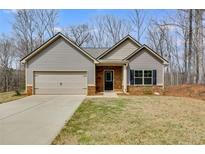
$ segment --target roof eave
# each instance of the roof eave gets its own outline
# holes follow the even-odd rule
[[[136,50],[131,54],[129,55],[125,58],[122,60],[128,60],[129,59],[135,55],[144,48],[145,48],[155,55],[155,57],[156,57],[161,60],[162,60],[162,61],[164,65],[168,65],[170,63],[168,61],[161,56],[159,55],[154,51],[146,45],[145,44],[143,45],[138,49]]]
[[[57,39],[58,37],[62,37],[63,38],[70,43],[75,47],[81,51],[88,57],[94,61],[94,63],[98,63],[98,60],[93,57],[80,47],[78,46],[66,37],[61,33],[57,33],[54,37],[50,39],[41,46],[26,56],[19,61],[23,64],[25,63],[36,54],[41,50],[46,47],[51,43]]]
[[[167,66],[169,65],[169,62],[164,62],[164,65]]]
[[[131,58],[133,56],[143,48],[144,48],[144,45],[142,46],[134,51],[134,52],[129,55],[122,60],[127,60]]]

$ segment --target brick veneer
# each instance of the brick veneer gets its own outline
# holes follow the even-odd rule
[[[96,91],[96,86],[88,86],[88,94],[86,95],[95,95]]]
[[[88,86],[88,95],[95,95],[96,91],[96,87],[94,86]],[[29,96],[33,94],[32,92],[33,90],[32,86],[27,86],[27,95]]]
[[[117,91],[121,91],[122,89],[122,66],[96,66],[96,92],[103,92],[104,90],[104,70],[114,70],[114,90]]]
[[[33,94],[32,91],[33,91],[33,87],[31,86],[27,86],[27,94],[28,96]]]
[[[147,93],[151,93],[150,92],[152,93],[157,92],[161,94],[163,94],[163,86],[137,86],[129,85],[127,88],[127,92],[132,95],[143,95]]]

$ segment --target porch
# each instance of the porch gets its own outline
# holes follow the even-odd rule
[[[115,61],[101,61],[98,65],[97,63],[95,68],[96,72],[96,93],[98,93],[106,91],[125,92],[127,91],[127,63],[122,61],[119,62]]]

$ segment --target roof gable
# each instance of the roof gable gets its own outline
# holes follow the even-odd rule
[[[92,60],[96,63],[100,62],[97,60],[99,60],[111,52],[126,41],[127,40],[131,40],[132,42],[133,43],[140,47],[139,48],[133,52],[123,59],[120,60],[124,61],[122,60],[128,60],[132,57],[138,53],[143,49],[146,48],[147,50],[148,51],[157,58],[163,61],[164,64],[168,64],[168,61],[161,56],[153,50],[144,44],[143,46],[137,41],[129,35],[128,35],[122,39],[117,43],[110,48],[105,51],[99,50],[98,54],[93,54],[91,55],[91,52],[97,51],[96,49],[91,51],[92,50],[87,51],[83,49],[77,45],[71,40],[65,36],[61,33],[57,33],[57,34],[43,44],[38,48],[20,60],[22,62],[20,63],[25,63],[29,60],[34,56],[40,52],[44,49],[46,48],[54,42],[59,38],[61,37],[67,42],[84,54],[86,56]],[[93,55],[94,55],[96,56],[94,57]],[[99,54],[100,53],[102,54]]]
[[[61,37],[62,38],[67,42],[80,51],[86,56],[92,60],[97,63],[98,61],[88,53],[77,45],[72,41],[65,36],[61,33],[57,33],[57,34],[43,44],[38,48],[26,56],[20,60],[22,64],[23,63],[24,63],[40,52],[44,49],[46,48]]]
[[[100,59],[104,57],[113,51],[115,50],[113,49],[115,49],[120,45],[124,43],[125,41],[129,40],[133,43],[140,47],[141,45],[141,44],[129,35],[128,35],[122,39],[110,48],[96,58],[99,59]]]
[[[147,51],[152,55],[163,62],[163,64],[166,64],[166,66],[169,62],[157,53],[146,45],[145,44],[131,54],[122,60],[128,60],[137,54],[141,52],[140,51],[144,50],[142,49],[148,49],[145,51]]]
[[[82,48],[93,57],[96,58],[107,50],[107,48]]]

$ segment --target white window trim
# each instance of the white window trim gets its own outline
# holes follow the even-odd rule
[[[134,70],[134,86],[152,86],[153,84],[153,70],[145,69],[137,69],[139,70]],[[135,78],[141,78],[141,77],[135,77],[135,71],[142,71],[142,79],[142,84],[135,84]],[[144,77],[144,71],[151,71],[152,73],[152,77]],[[151,78],[151,84],[144,84],[144,78]]]

